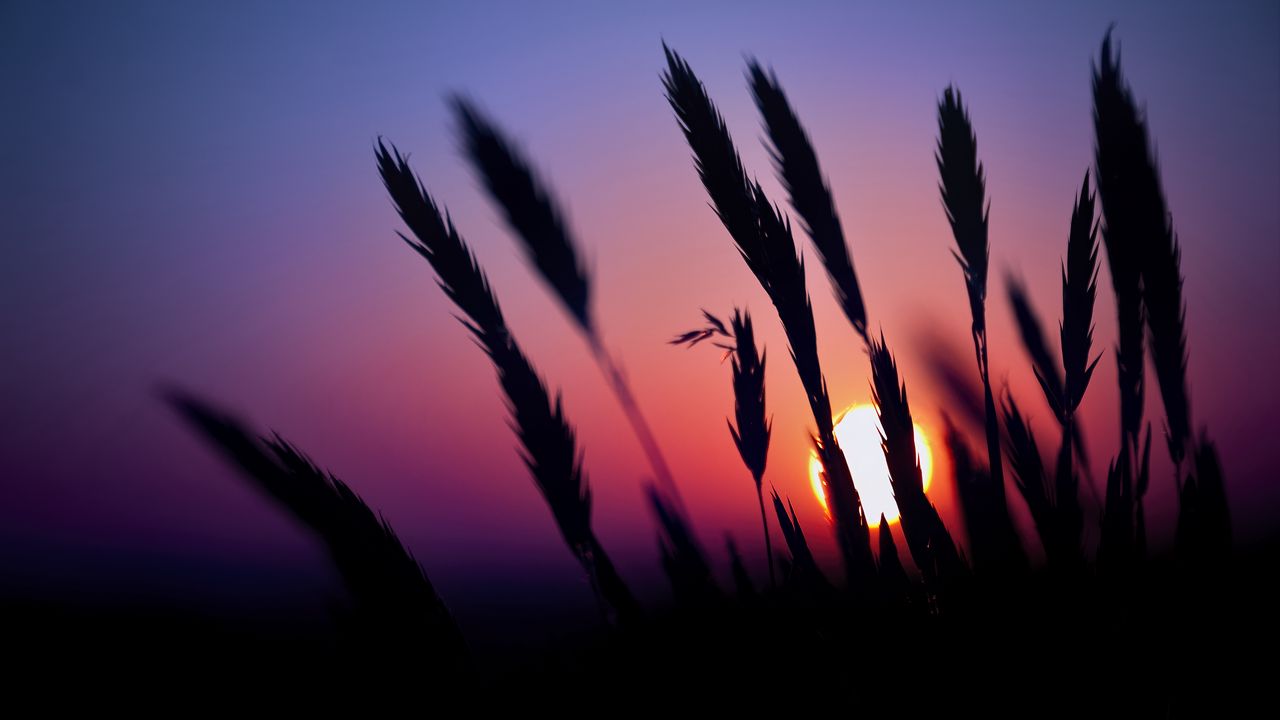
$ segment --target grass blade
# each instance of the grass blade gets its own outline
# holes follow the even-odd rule
[[[813,312],[805,284],[804,265],[799,259],[790,226],[756,183],[749,182],[723,119],[687,62],[664,44],[667,66],[663,80],[669,102],[694,155],[697,170],[717,212],[742,257],[776,308],[818,429],[815,445],[824,468],[823,480],[850,580],[854,586],[868,586],[875,581],[875,565],[870,546],[869,530],[843,454],[835,440],[830,400],[818,357]]]
[[[1052,478],[1048,475],[1034,434],[1011,395],[1005,397],[1005,424],[1009,442],[1009,457],[1015,484],[1027,504],[1051,568],[1061,571],[1079,570],[1083,561],[1080,544],[1083,518],[1076,491],[1076,482],[1069,463],[1070,444],[1065,442],[1059,452],[1055,473]]]
[[[571,315],[587,341],[593,357],[617,398],[657,478],[679,507],[681,500],[679,490],[659,445],[618,363],[605,349],[599,327],[594,323],[591,309],[590,280],[577,251],[577,245],[552,194],[538,178],[527,161],[497,127],[465,99],[455,97],[452,102],[468,156],[493,200],[501,207],[509,225],[523,245],[527,258]]]
[[[1032,363],[1034,374],[1042,389],[1047,402],[1055,418],[1061,419],[1063,415],[1063,383],[1062,372],[1054,355],[1049,348],[1043,332],[1041,324],[1035,312],[1031,307],[1025,288],[1019,280],[1009,275],[1006,279],[1010,304],[1013,310],[1019,335]]]
[[[551,193],[536,175],[525,158],[475,106],[464,98],[455,96],[451,102],[461,133],[466,154],[490,195],[503,211],[507,222],[521,241],[527,258],[571,315],[588,336],[595,332],[591,308],[591,281],[576,249],[576,244]]]
[[[1057,546],[1053,526],[1053,514],[1042,457],[1033,432],[1026,422],[1012,395],[1006,395],[1004,403],[1005,425],[1009,440],[1008,451],[1014,482],[1027,505],[1049,561],[1053,563],[1056,559]]]
[[[399,540],[390,525],[370,509],[343,481],[320,469],[277,434],[267,439],[254,436],[242,423],[202,401],[176,390],[165,394],[168,404],[199,434],[241,470],[246,478],[324,543],[355,604],[356,617],[379,654],[392,653],[396,662],[412,659],[424,660],[433,670],[458,670],[466,663],[467,649],[457,625],[419,564]]]
[[[729,429],[742,460],[752,474],[757,488],[761,486],[766,466],[771,433],[771,425],[766,412],[764,379],[765,359],[755,346],[753,325],[749,313],[736,310],[731,319],[732,333],[735,340],[735,348],[731,356],[735,408],[736,428],[730,423]]]
[[[1113,578],[1123,578],[1134,560],[1135,519],[1131,468],[1124,467],[1130,455],[1123,452],[1118,460],[1113,460],[1108,468],[1105,503],[1098,554],[1099,572]]]
[[[1206,437],[1202,437],[1195,447],[1195,472],[1184,484],[1182,492],[1194,495],[1194,501],[1181,503],[1176,541],[1183,556],[1199,563],[1202,568],[1221,568],[1229,562],[1231,547],[1231,528],[1223,475],[1215,444]],[[1189,523],[1180,515],[1189,511],[1195,514]]]
[[[1191,435],[1186,376],[1186,337],[1179,250],[1148,137],[1146,123],[1120,71],[1118,57],[1112,57],[1109,31],[1103,42],[1100,60],[1094,71],[1095,132],[1099,190],[1105,223],[1104,238],[1110,254],[1116,245],[1128,294],[1133,292],[1134,275],[1140,273],[1143,306],[1150,337],[1152,358],[1165,408],[1169,451],[1176,464],[1181,462]],[[1126,332],[1135,333],[1133,317],[1122,317],[1121,336],[1123,352]],[[1140,347],[1141,337],[1129,340],[1130,344]],[[1132,305],[1135,299],[1126,296],[1125,304]],[[1130,427],[1136,445],[1136,425]]]
[[[779,524],[792,559],[792,571],[794,575],[792,579],[802,584],[810,584],[824,587],[827,583],[812,554],[794,510],[789,501],[785,506],[775,489],[772,493],[772,501]]]
[[[1001,504],[1005,502],[999,423],[990,383],[985,312],[989,255],[988,228],[989,207],[985,195],[985,171],[977,156],[976,136],[958,90],[948,86],[938,107],[939,138],[935,158],[939,172],[942,201],[957,247],[953,252],[963,271],[972,317],[971,331],[979,373],[983,384],[988,459],[993,492]]]
[[[751,184],[723,119],[707,94],[705,88],[685,60],[663,43],[667,65],[663,80],[667,98],[694,156],[695,167],[712,203],[712,207],[736,244],[745,262],[763,284],[768,276],[767,269],[759,265],[764,259]]]
[[[1116,301],[1119,339],[1116,355],[1121,403],[1121,430],[1123,451],[1136,456],[1142,420],[1144,398],[1145,314],[1142,295],[1142,261],[1148,213],[1139,207],[1130,187],[1147,162],[1140,155],[1145,152],[1145,139],[1136,121],[1136,110],[1121,83],[1117,66],[1111,62],[1109,32],[1103,43],[1102,62],[1093,69],[1096,180],[1102,212],[1102,235]]]
[[[1095,197],[1089,193],[1089,176],[1087,171],[1072,214],[1066,261],[1062,269],[1063,301],[1063,318],[1060,328],[1060,338],[1064,373],[1063,394],[1063,411],[1072,415],[1078,409],[1100,357],[1096,356],[1091,360],[1094,325],[1093,318],[1097,286],[1097,225],[1094,221]]]
[[[1056,479],[1056,514],[1065,542],[1070,542],[1074,559],[1080,556],[1082,543],[1083,515],[1079,497],[1079,479],[1072,462],[1072,447],[1079,435],[1075,414],[1082,400],[1100,356],[1092,359],[1093,313],[1096,295],[1097,255],[1096,226],[1094,222],[1094,199],[1089,193],[1089,179],[1087,171],[1079,195],[1073,206],[1068,240],[1067,257],[1062,269],[1063,318],[1060,327],[1063,379],[1059,410],[1063,433]],[[1131,491],[1122,487],[1122,493],[1128,495]],[[1120,481],[1123,486],[1125,479],[1122,474]]]
[[[689,607],[706,607],[719,601],[723,597],[712,576],[709,564],[692,531],[683,518],[653,486],[647,487],[647,497],[658,521],[659,529],[658,543],[663,565],[678,604]]]
[[[842,228],[829,187],[822,174],[815,151],[774,74],[765,72],[755,60],[748,60],[748,75],[757,106],[762,116],[771,144],[767,147],[782,185],[789,194],[791,203],[813,243],[827,272],[838,301],[847,318],[865,343],[869,343],[866,310]]]
[[[466,317],[462,321],[492,361],[505,396],[513,428],[521,444],[521,455],[571,551],[580,561],[604,603],[611,607],[620,621],[629,621],[639,615],[639,606],[617,574],[591,528],[591,495],[575,436],[557,396],[554,400],[506,325],[499,304],[470,249],[415,176],[402,155],[393,147],[389,150],[380,140],[376,155],[382,179],[400,215],[417,240],[399,236],[434,268],[440,286]]]
[[[879,342],[873,340],[869,346],[873,381],[873,395],[882,431],[882,446],[889,472],[895,500],[900,510],[900,523],[913,559],[924,575],[927,583],[934,584],[963,576],[968,573],[951,537],[932,503],[925,495],[919,457],[915,443],[915,433],[905,383],[900,382],[896,363],[886,344],[882,333]]]
[[[898,600],[906,599],[910,595],[911,587],[911,581],[905,570],[894,541],[888,521],[882,513],[880,518],[878,531],[879,549],[879,573],[884,591],[891,597]]]
[[[1051,411],[1060,424],[1065,423],[1069,431],[1069,441],[1074,451],[1087,471],[1090,463],[1082,432],[1074,417],[1064,421],[1065,407],[1065,394],[1063,373],[1056,358],[1049,348],[1037,314],[1032,307],[1024,285],[1010,275],[1006,280],[1010,304],[1014,311],[1015,321],[1022,344],[1032,362],[1033,370]],[[1092,375],[1092,366],[1088,366],[1088,374]],[[1093,492],[1092,485],[1086,485]]]
[[[731,333],[735,341],[735,348],[732,352],[732,370],[737,428],[730,422],[729,431],[744,463],[752,475],[757,496],[769,566],[771,585],[776,587],[771,538],[763,500],[762,482],[766,466],[771,434],[771,421],[767,416],[765,400],[765,357],[756,348],[750,313],[736,310],[731,319]]]
[[[949,417],[944,414],[945,440],[952,462],[954,480],[961,507],[967,522],[971,545],[969,554],[972,558],[977,572],[994,575],[1019,573],[1026,570],[1027,562],[1021,542],[1008,519],[1007,510],[997,505],[992,494],[990,478],[985,469],[977,465],[966,442]]]

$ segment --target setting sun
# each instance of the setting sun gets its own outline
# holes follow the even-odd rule
[[[852,407],[836,418],[835,435],[845,455],[868,522],[874,526],[882,513],[890,523],[898,522],[899,512],[894,497],[888,469],[881,445],[880,428],[876,408],[868,403]],[[913,424],[917,452],[925,491],[930,487],[932,468],[932,452],[926,436],[919,424]],[[822,506],[827,508],[820,475],[822,467],[815,452],[810,450],[809,471],[812,488]]]

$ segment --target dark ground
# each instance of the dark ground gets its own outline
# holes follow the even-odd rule
[[[566,633],[550,648],[487,637],[482,628],[464,627],[475,653],[472,668],[454,676],[423,667],[421,658],[390,657],[351,636],[340,599],[307,607],[225,608],[8,596],[3,600],[3,641],[9,697],[28,695],[46,702],[169,709],[244,699],[296,707],[369,700],[419,703],[426,712],[464,698],[475,708],[516,704],[603,712],[650,705],[837,707],[917,714],[972,709],[1022,716],[1221,717],[1237,712],[1270,717],[1274,711],[1277,639],[1273,589],[1280,556],[1275,542],[1240,553],[1229,573],[1199,573],[1193,580],[1172,561],[1154,562],[1126,588],[1088,581],[1066,583],[1039,574],[1014,587],[972,589],[964,606],[940,615],[852,606],[846,598],[774,594],[731,600],[697,609],[657,611],[641,627]],[[181,706],[168,704],[175,694],[190,702]]]

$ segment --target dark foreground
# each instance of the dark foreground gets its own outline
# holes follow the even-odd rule
[[[927,597],[889,603],[820,587],[705,599],[683,609],[652,612],[636,625],[567,636],[555,647],[474,653],[464,668],[431,666],[422,654],[360,631],[337,606],[330,613],[218,613],[168,607],[89,608],[79,604],[7,600],[4,612],[5,677],[11,699],[27,695],[48,705],[147,706],[168,712],[251,700],[257,706],[303,708],[362,702],[428,713],[448,708],[543,707],[608,715],[639,708],[830,708],[903,714],[988,712],[1026,717],[1094,716],[1221,717],[1240,711],[1269,717],[1274,709],[1276,626],[1272,588],[1278,559],[1276,543],[1238,555],[1230,572],[1190,571],[1169,560],[1122,581],[1106,582],[1085,574],[1070,580],[1038,574],[1000,587],[974,585],[953,590],[950,608],[931,614]]]

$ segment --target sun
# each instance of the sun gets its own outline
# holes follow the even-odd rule
[[[880,427],[876,408],[870,404],[854,405],[836,418],[834,430],[835,436],[845,455],[868,522],[874,527],[882,513],[889,523],[896,523],[900,516],[894,497],[888,469],[881,445]],[[932,470],[932,452],[926,436],[919,424],[913,424],[916,448],[922,474],[923,485],[926,493],[930,487]],[[820,476],[822,466],[815,452],[810,450],[809,473],[813,490],[825,511],[827,507]]]

